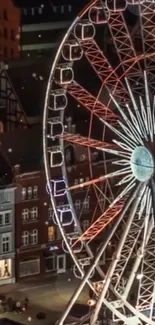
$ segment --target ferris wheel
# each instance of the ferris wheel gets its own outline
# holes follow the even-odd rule
[[[74,265],[74,274],[81,279],[81,284],[74,294],[59,322],[62,325],[81,292],[86,284],[94,291],[94,302],[88,315],[80,320],[80,324],[89,321],[91,325],[96,324],[102,309],[108,310],[112,321],[116,323],[136,325],[141,324],[155,325],[155,218],[155,179],[154,166],[155,148],[154,144],[155,138],[155,7],[154,0],[93,0],[85,7],[69,28],[57,52],[51,71],[46,94],[43,123],[43,138],[44,160],[47,183],[47,190],[50,196],[54,212],[53,221],[59,227],[62,237],[62,246],[65,252],[71,255]],[[70,144],[86,149],[89,166],[89,178],[78,182],[74,182],[81,167],[75,166],[75,178],[71,180],[69,174],[72,167],[67,165],[65,147]],[[90,193],[94,193],[92,217],[87,228],[82,229],[79,215],[75,211],[73,200],[74,192],[82,190],[88,198]],[[72,112],[83,117],[83,121],[75,132],[75,127],[66,128],[66,117]],[[113,253],[105,270],[100,264],[100,259],[107,250],[109,245],[114,242]],[[92,248],[97,237],[102,238],[100,247],[95,254]],[[101,279],[94,284],[92,277],[96,271]],[[100,157],[100,174],[98,174],[98,163],[94,161],[94,156]],[[86,253],[84,258],[79,257],[82,250]],[[134,302],[130,299],[134,294]],[[56,179],[53,175],[60,175]]]

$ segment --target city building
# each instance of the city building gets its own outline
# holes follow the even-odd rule
[[[35,118],[40,116],[42,122],[42,116],[47,85],[51,67],[53,62],[54,56],[50,56],[52,57],[47,60],[47,58],[30,58],[32,59],[24,58],[19,59],[21,60],[16,60],[8,61],[7,74],[13,86],[14,90],[18,96],[19,101],[23,110],[26,114],[27,120],[31,117]],[[34,125],[36,122],[34,120]]]
[[[17,128],[27,128],[28,126],[28,121],[22,105],[17,94],[14,87],[8,74],[8,65],[1,61],[0,66],[0,133],[6,132]]]
[[[20,7],[21,13],[21,40],[20,44],[21,56],[30,58],[35,57],[40,57],[44,55],[51,55],[51,52],[57,48],[65,32],[70,25],[72,21],[74,14],[73,6],[70,0],[68,0],[65,5],[58,1],[56,5],[53,1],[38,1],[37,3],[32,1],[14,1],[15,5]]]
[[[44,276],[52,272],[56,273],[65,272],[67,267],[66,260],[66,255],[62,249],[62,242],[59,230],[55,223],[54,224],[53,212],[46,189],[46,185],[42,154],[42,129],[40,125],[38,125],[26,130],[20,130],[4,133],[1,137],[1,149],[5,159],[9,164],[12,171],[12,183],[15,184],[16,190],[15,219],[15,237],[16,257],[15,261],[16,271],[16,280],[18,281],[24,279],[28,276]],[[10,148],[11,152],[7,150]]]
[[[10,283],[14,283],[15,281],[15,187],[13,186],[9,186],[9,185],[6,187],[0,188],[0,285],[8,284]]]
[[[14,4],[21,10],[21,40],[20,44],[21,56],[31,58],[33,57],[50,56],[53,51],[58,48],[58,46],[65,33],[75,17],[86,2],[86,0],[80,0],[76,2],[69,0],[43,0],[37,1],[18,0],[14,0]]]
[[[20,13],[21,15],[20,9],[15,6],[12,0],[1,0],[0,3],[0,15],[1,19],[0,32],[0,61],[5,60],[9,58],[18,58],[20,55]]]

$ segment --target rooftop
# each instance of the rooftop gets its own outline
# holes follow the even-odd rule
[[[14,2],[15,6],[21,8],[22,18],[22,24],[28,24],[37,23],[61,21],[73,20],[74,18],[87,2],[87,0],[54,0],[14,0]]]
[[[29,60],[21,60],[13,62],[9,62],[8,66],[9,66],[7,72],[15,90],[27,116],[36,116],[41,115],[43,111],[46,89],[50,72],[52,65],[54,54],[53,57],[41,59]]]
[[[21,129],[2,134],[0,134],[0,149],[1,155],[5,160],[10,168],[11,169],[16,165],[21,165],[21,172],[29,172],[42,169],[43,165],[43,161],[42,140],[42,125],[40,124],[26,130]]]

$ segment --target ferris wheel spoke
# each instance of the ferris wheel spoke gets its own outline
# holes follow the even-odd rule
[[[115,105],[120,113],[123,119],[126,123],[128,127],[136,139],[140,142],[142,142],[141,137],[141,132],[140,132],[138,123],[134,115],[133,114],[134,119],[134,123],[132,124],[127,115],[112,95],[111,93],[110,96]],[[128,109],[129,111],[130,109],[127,103],[126,105]],[[138,108],[136,104],[136,111],[138,111]],[[136,128],[133,126],[137,126],[137,128]]]
[[[95,179],[90,180],[76,185],[71,186],[66,188],[68,191],[75,190],[75,189],[82,188],[88,186],[93,185],[100,182],[117,177],[123,176],[127,174],[131,174],[131,169],[130,164],[129,166],[115,171],[99,177]],[[60,191],[61,193],[61,190]]]
[[[125,201],[127,193],[131,191],[131,190],[135,185],[135,184],[132,180],[126,187],[114,200],[109,206],[109,208],[92,224],[77,240],[74,244],[74,245],[80,241],[86,240],[87,241],[90,243],[102,230],[118,216],[121,211]]]
[[[142,232],[143,226],[144,228],[145,216],[144,211],[148,196],[148,193],[147,188],[144,188],[140,199],[143,203],[143,207],[140,202],[134,217],[132,223],[125,240],[122,248],[121,253],[114,271],[112,278],[112,280],[114,284],[114,288],[115,290],[119,290],[121,279],[123,276],[127,266],[128,266],[128,263],[132,263],[130,261],[131,256],[136,245]],[[124,230],[126,227],[126,222],[125,220],[123,227]]]
[[[106,294],[108,289],[117,264],[121,254],[122,249],[128,234],[129,229],[130,230],[134,217],[143,194],[146,186],[146,184],[138,184],[138,187],[136,187],[135,192],[133,195],[134,198],[130,207],[129,216],[126,225],[123,232],[117,249],[111,264],[106,274],[105,278],[105,282],[101,293],[95,307],[94,312],[94,316],[93,314],[94,320],[93,318],[94,322],[97,318],[98,313],[101,307]],[[138,196],[138,199],[135,194],[136,192]]]
[[[144,256],[144,249],[143,241],[142,243],[138,249],[137,248],[136,254],[136,258],[133,264],[133,266],[130,272],[130,274],[127,281],[126,285],[124,289],[123,296],[125,300],[128,298],[131,288],[135,279],[135,275],[138,275],[138,271],[140,267],[141,262]],[[146,239],[146,243],[145,247],[147,247],[147,244],[153,229],[153,223],[151,222],[149,222],[148,229],[147,237]],[[141,272],[140,275],[139,273],[140,277],[141,277]],[[139,287],[140,289],[140,286]]]
[[[139,14],[140,22],[141,38],[143,49],[143,53],[145,54],[155,52],[154,35],[154,30],[155,26],[154,15],[155,5],[154,1],[145,1],[140,5],[139,6]],[[147,69],[147,71],[153,70],[155,66],[155,58],[153,57],[145,57],[144,59],[145,69]],[[152,78],[153,78],[150,86],[154,88],[154,76],[152,73]],[[153,81],[153,85],[152,83]]]
[[[125,78],[126,83],[131,100],[133,106],[134,112],[135,110],[135,115],[133,113],[128,104],[126,105],[130,116],[133,123],[133,125],[135,125],[138,131],[138,133],[142,136],[140,137],[145,137],[146,141],[148,139],[147,135],[146,122],[144,117],[143,116],[143,115],[147,113],[145,113],[145,108],[143,113],[142,105],[141,108],[141,114],[140,114],[138,106],[136,102],[132,91],[127,78]],[[142,100],[141,97],[142,96],[139,96],[140,104]],[[141,115],[142,114],[142,117]],[[136,115],[136,118],[135,116]]]
[[[146,71],[144,71],[144,76],[145,90],[146,106],[147,118],[148,132],[150,136],[151,141],[153,142],[154,135],[153,128],[153,122],[152,113],[150,99],[149,92],[148,81],[146,73]]]
[[[133,150],[136,146],[136,142],[134,137],[131,138],[133,139],[130,139],[122,133],[116,129],[116,128],[111,125],[106,121],[105,120],[100,118],[100,119],[103,123],[104,124],[118,136],[127,143],[128,147],[132,148]],[[117,143],[118,145],[118,142]]]
[[[103,88],[104,84],[108,91],[112,92],[115,97],[118,101],[118,102],[123,104],[128,101],[128,94],[125,87],[121,81],[119,79],[115,71],[110,64],[97,44],[94,39],[93,39],[86,42],[82,41],[80,43],[81,48],[82,48],[87,59],[88,60],[100,79],[103,84]]]
[[[148,241],[148,243],[145,249],[144,257],[143,257],[141,269],[141,277],[139,287],[139,291],[137,303],[137,306],[136,306],[138,310],[143,312],[147,312],[148,318],[152,318],[153,314],[154,301],[155,287],[154,281],[155,271],[155,248],[154,250],[155,244],[155,229],[153,229],[153,230]]]
[[[73,97],[82,105],[91,113],[92,113],[98,117],[103,117],[107,120],[112,124],[116,124],[116,118],[118,119],[119,117],[115,114],[106,106],[98,100],[96,100],[96,98],[87,91],[80,85],[76,82],[74,81],[65,87],[66,91]]]
[[[132,270],[129,277],[127,276],[124,278],[127,279],[127,280],[121,291],[121,295],[123,295],[124,299],[127,299],[129,293],[133,282],[141,261],[143,254],[143,246],[139,247],[136,251],[137,257],[134,265],[132,261],[130,262],[130,258],[132,253],[130,250],[132,247],[132,243],[130,243],[130,239],[129,237],[129,241],[126,242],[123,248],[122,253],[124,250],[124,254],[122,256],[122,275],[124,274],[125,268],[127,269],[128,265],[130,270],[131,266],[131,263],[133,264]],[[136,243],[134,243],[134,248],[137,243],[137,240],[141,234],[145,226],[145,221],[147,210],[147,203],[150,196],[150,191],[148,187],[147,186],[145,190],[136,215],[137,220],[137,224],[135,224],[135,230],[138,227],[137,231],[139,232],[134,235],[135,238],[136,236]],[[119,287],[121,287],[121,277],[118,271],[117,282],[117,289],[115,285],[117,292]],[[126,220],[122,219],[122,227],[124,228],[126,225]],[[118,228],[118,232],[117,239],[118,241],[120,238],[120,232]],[[118,261],[118,265],[119,263],[121,268],[121,261]],[[134,241],[133,237],[131,235],[131,240],[133,239],[133,242]],[[143,220],[143,223],[141,223],[141,220]],[[115,270],[116,276],[117,274]],[[124,259],[125,256],[125,261]]]

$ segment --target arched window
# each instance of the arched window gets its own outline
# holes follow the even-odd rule
[[[37,229],[33,229],[31,233],[31,244],[34,245],[38,244],[38,230]]]

